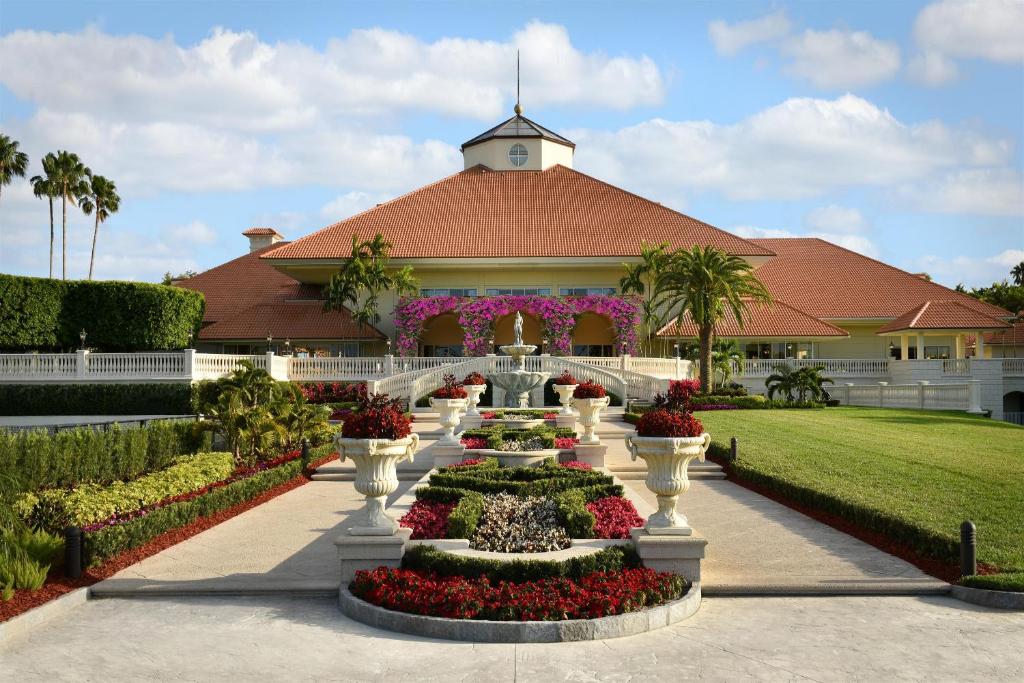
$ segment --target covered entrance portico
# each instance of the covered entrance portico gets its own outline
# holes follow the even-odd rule
[[[899,338],[898,353],[891,354],[898,360],[955,360],[967,358],[967,335],[974,336],[976,341],[975,354],[976,358],[985,358],[984,333],[1006,329],[1012,326],[1007,322],[981,313],[955,301],[928,301],[878,329],[878,335]]]

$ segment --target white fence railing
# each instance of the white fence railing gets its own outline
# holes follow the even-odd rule
[[[744,367],[741,373],[737,367],[734,374],[739,377],[766,377],[774,373],[781,366],[790,366],[796,368],[808,366],[815,367],[823,367],[822,375],[828,377],[846,376],[865,377],[884,377],[889,375],[888,359],[749,359],[744,361]]]
[[[845,384],[827,388],[830,397],[845,405],[899,408],[914,408],[936,410],[958,410],[963,411],[972,409],[971,400],[972,384],[929,384],[925,383],[896,385],[880,383],[876,385],[861,385]]]
[[[321,357],[299,358],[289,358],[288,377],[296,381],[327,381],[339,378],[372,378],[383,377],[393,373],[387,372],[387,360],[383,357]]]
[[[1004,358],[1002,361],[1002,371],[1004,376],[1013,377],[1024,377],[1024,358]]]
[[[943,376],[970,376],[971,372],[971,366],[970,359],[964,358],[962,359],[949,359],[943,360]]]

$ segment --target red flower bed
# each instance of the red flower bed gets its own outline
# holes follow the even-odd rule
[[[554,380],[554,384],[561,385],[576,385],[577,383],[576,378],[572,374],[567,371],[564,371]]]
[[[644,526],[644,519],[639,516],[632,502],[625,498],[614,496],[609,496],[587,504],[586,507],[595,517],[594,533],[596,538],[617,539],[625,539],[630,537],[630,529]]]
[[[300,385],[300,389],[307,401],[319,404],[323,403],[356,402],[366,397],[367,391],[365,383],[305,383]]]
[[[432,573],[380,567],[370,571],[357,571],[350,589],[355,596],[375,605],[400,612],[449,618],[512,621],[533,621],[595,618],[635,611],[677,599],[686,591],[686,582],[682,577],[645,568],[627,569],[617,572],[596,572],[576,580],[558,577],[516,584],[502,581],[493,587],[485,577],[470,579],[459,576],[440,577]]]
[[[447,534],[448,518],[456,503],[448,503],[424,500],[416,500],[410,509],[398,522],[401,526],[413,529],[411,539],[434,539],[445,538]]]
[[[459,442],[468,449],[484,449],[488,448],[488,442],[486,438],[480,437],[462,437]]]
[[[390,400],[387,394],[379,394],[368,396],[360,401],[357,412],[344,421],[342,428],[342,436],[346,438],[369,439],[400,439],[410,435],[412,420],[405,415],[399,399]]]
[[[476,372],[472,372],[464,378],[462,383],[465,385],[486,385],[486,378],[480,373]]]
[[[670,411],[664,408],[644,413],[639,420],[636,428],[638,436],[651,437],[695,437],[703,433],[703,424],[689,412]]]
[[[573,469],[586,471],[590,471],[593,469],[591,465],[587,463],[579,461],[568,461],[570,462],[561,463],[561,466],[568,469]]]
[[[555,437],[554,444],[555,448],[562,449],[572,449],[575,445],[579,443],[579,439],[576,437]]]
[[[481,419],[497,419],[497,413],[493,411],[487,411],[481,413]]]
[[[440,399],[456,399],[467,398],[468,394],[461,384],[458,383],[454,375],[445,375],[443,379],[443,385],[432,393],[432,397]]]
[[[481,464],[486,461],[482,458],[477,458],[473,459],[467,459],[449,466],[455,468],[472,466]]]
[[[605,389],[602,385],[587,379],[584,383],[578,384],[573,393],[575,399],[604,398],[607,394]]]

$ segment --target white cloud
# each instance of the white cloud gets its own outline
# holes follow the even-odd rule
[[[849,94],[833,99],[792,98],[729,126],[706,121],[673,121],[654,119],[615,131],[573,131],[572,136],[577,142],[576,167],[612,182],[658,198],[674,198],[685,192],[717,191],[730,199],[796,199],[818,196],[837,188],[866,187],[885,188],[922,182],[968,167],[995,167],[1007,164],[1013,159],[1013,145],[1008,140],[988,137],[971,128],[953,128],[936,121],[908,124],[864,99]]]
[[[197,244],[210,244],[216,241],[217,235],[211,228],[201,221],[196,220],[186,224],[173,226],[165,230],[166,235],[172,240]]]
[[[911,79],[919,83],[930,86],[939,86],[959,78],[959,69],[956,63],[940,52],[930,50],[914,57],[908,66],[908,73]]]
[[[790,23],[784,11],[780,10],[754,20],[739,22],[731,24],[722,20],[711,21],[708,28],[709,35],[718,53],[724,55],[732,56],[751,44],[775,41],[784,37],[790,32]]]
[[[320,211],[320,215],[326,220],[336,222],[352,216],[386,201],[391,197],[389,195],[378,193],[370,193],[359,191],[353,191],[340,195],[323,206]]]
[[[871,258],[879,258],[879,249],[871,240],[861,235],[812,231],[798,233],[787,230],[758,228],[753,226],[737,226],[730,230],[743,238],[781,238],[810,237],[823,239],[855,252],[860,253]]]
[[[961,283],[968,287],[987,286],[994,282],[1009,279],[1009,272],[1012,267],[1024,260],[1024,249],[1007,249],[997,254],[982,257],[970,256],[943,257],[930,255],[910,260],[907,265],[907,269],[913,272],[928,272],[935,281],[951,286]]]
[[[868,223],[860,211],[854,208],[839,206],[834,204],[814,209],[805,216],[804,221],[806,227],[813,230],[828,232],[849,234],[862,232],[868,229]]]
[[[943,0],[927,6],[917,16],[914,26],[914,36],[916,41],[924,50],[939,53],[950,57],[979,58],[1010,64],[1024,60],[1024,3],[1019,0]]]
[[[895,75],[900,67],[900,48],[894,43],[880,40],[863,31],[848,31],[834,29],[825,31],[806,30],[783,44],[782,53],[794,59],[786,68],[788,73],[808,80],[817,87],[825,89],[853,88],[871,85],[888,79]]]
[[[911,188],[904,188],[903,192],[918,210],[939,213],[1003,216],[1024,216],[1024,180],[1018,170],[1007,168],[981,168],[957,170],[923,186]]]

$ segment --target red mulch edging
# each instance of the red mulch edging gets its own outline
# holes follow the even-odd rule
[[[83,575],[75,580],[64,576],[62,568],[52,569],[43,587],[34,591],[18,590],[9,601],[0,601],[0,623],[79,588],[92,585],[113,575],[125,568],[179,543],[242,513],[311,481],[309,472],[338,457],[336,452],[310,463],[307,471],[251,499],[209,516],[199,518],[190,524],[161,534],[144,545],[126,551],[109,559],[100,565],[83,571]]]
[[[729,481],[790,508],[807,516],[910,563],[932,576],[951,583],[958,583],[960,578],[960,567],[956,564],[923,555],[907,544],[899,542],[882,533],[869,529],[835,514],[793,500],[763,485],[746,480],[733,471],[728,460],[706,456],[710,460],[722,466],[727,473]],[[979,563],[978,568],[979,574],[990,574],[999,571],[995,567]]]

